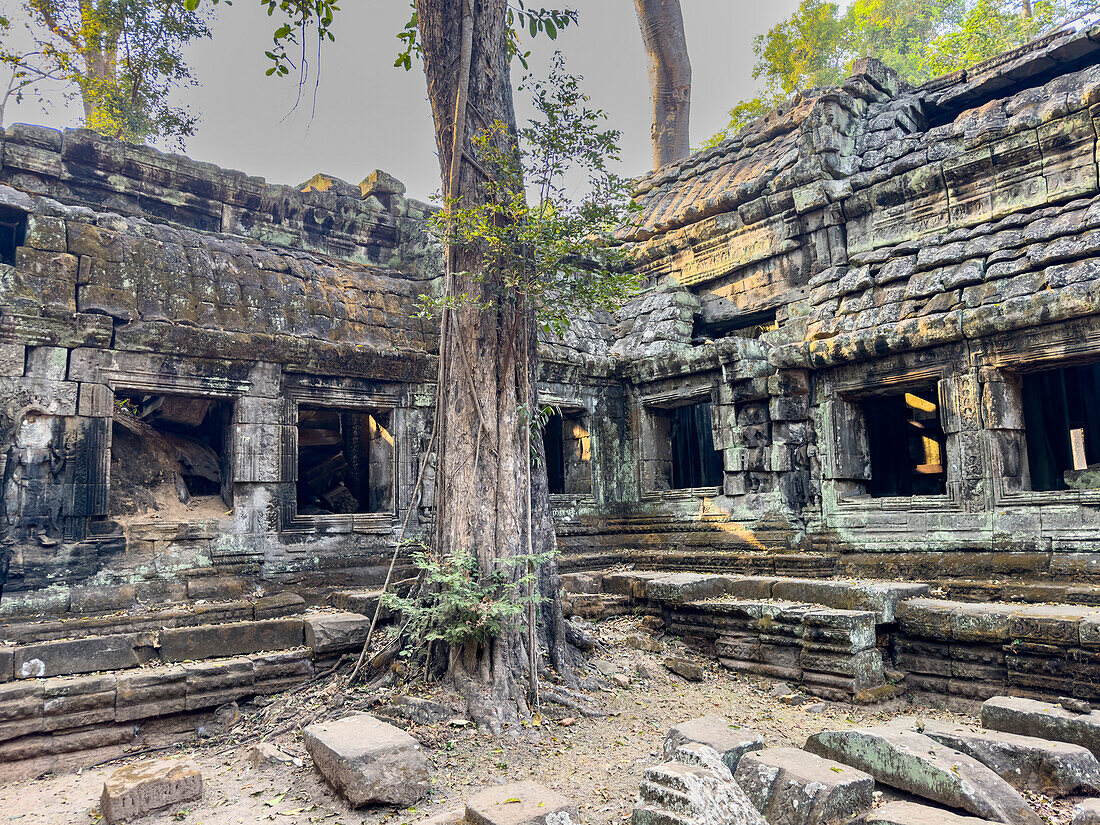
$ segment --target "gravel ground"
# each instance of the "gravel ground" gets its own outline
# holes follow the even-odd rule
[[[239,825],[274,822],[284,825],[396,825],[413,822],[459,804],[479,787],[526,779],[539,781],[579,801],[585,825],[619,824],[629,819],[642,770],[658,761],[662,740],[670,725],[701,715],[718,714],[763,734],[767,746],[802,745],[808,735],[824,730],[878,723],[905,713],[974,722],[972,717],[897,700],[887,708],[857,708],[831,703],[790,706],[769,695],[774,681],[733,675],[711,661],[686,654],[679,642],[664,639],[661,652],[641,652],[624,644],[629,635],[648,635],[637,619],[624,617],[600,623],[597,633],[607,648],[592,661],[604,673],[597,699],[607,716],[573,719],[557,708],[547,708],[541,724],[513,741],[498,741],[473,729],[444,722],[426,726],[405,724],[425,746],[432,764],[433,792],[418,808],[351,811],[322,783],[305,753],[297,730],[314,720],[340,717],[350,709],[378,710],[379,697],[340,692],[339,682],[329,681],[262,706],[244,705],[240,720],[226,733],[147,756],[136,756],[73,773],[51,774],[0,786],[0,822],[24,824],[99,823],[98,800],[105,779],[116,767],[142,759],[188,758],[200,765],[205,783],[202,801],[141,820],[148,825],[182,822],[194,825]],[[251,745],[261,739],[275,744],[302,763],[252,769],[247,758]],[[690,683],[664,670],[661,657],[671,653],[693,659],[707,671],[703,683]],[[1051,825],[1068,825],[1070,803],[1032,796],[1032,800]],[[457,696],[420,690],[419,695],[459,709]],[[617,673],[631,678],[625,689],[608,676]]]

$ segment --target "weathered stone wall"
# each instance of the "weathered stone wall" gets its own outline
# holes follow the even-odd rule
[[[579,318],[567,335],[541,342],[541,391],[584,436],[571,443],[567,477],[591,479],[591,488],[553,495],[567,567],[666,559],[666,567],[822,576],[838,573],[927,574],[956,583],[974,573],[1071,579],[1096,576],[1099,488],[1035,491],[1028,468],[1021,381],[1038,369],[1100,360],[1100,186],[1096,159],[1100,53],[1091,31],[1053,35],[984,65],[911,90],[875,61],[861,61],[841,87],[804,93],[725,143],[653,173],[638,184],[642,224],[623,237],[646,284],[621,310]],[[418,295],[438,289],[440,258],[425,224],[430,208],[406,198],[401,183],[377,171],[356,187],[320,174],[296,189],[80,132],[17,125],[1,136],[0,227],[12,226],[11,263],[0,264],[0,433],[7,570],[5,600],[12,610],[47,603],[65,608],[133,597],[130,587],[167,599],[241,592],[259,577],[304,591],[380,580],[411,496],[430,422],[436,331],[416,310]],[[223,513],[121,520],[110,511],[112,437],[120,400],[138,393],[214,400],[225,409]],[[393,505],[384,512],[298,512],[300,411],[376,412],[384,423]],[[872,496],[866,401],[919,388],[933,393],[944,489],[937,494]],[[707,403],[711,418],[705,438],[720,454],[720,473],[700,487],[669,489],[671,416],[680,406]],[[433,504],[430,482],[412,524],[416,530]]]
[[[715,406],[714,442],[724,455],[724,485],[720,491],[700,491],[693,499],[728,514],[750,539],[758,526],[787,521],[785,547],[841,553],[840,564],[851,573],[926,568],[918,554],[950,552],[950,576],[997,570],[1070,577],[1094,574],[1097,522],[1090,488],[1037,492],[1030,488],[1020,377],[1037,370],[1099,360],[1100,262],[1093,239],[1098,211],[1096,104],[1100,101],[1099,30],[1053,35],[981,66],[908,90],[882,65],[864,60],[839,88],[805,93],[725,143],[649,175],[638,187],[644,226],[626,236],[649,288],[621,312],[613,352],[623,355],[635,410],[709,395]],[[872,498],[864,399],[933,386],[944,437],[945,493]],[[684,510],[672,493],[656,496],[656,507]],[[1016,554],[1019,564],[996,559],[1004,552]]]

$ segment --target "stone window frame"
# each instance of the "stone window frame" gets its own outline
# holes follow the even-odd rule
[[[582,504],[594,504],[600,453],[592,422],[594,411],[590,406],[575,400],[567,400],[562,397],[540,391],[539,396],[539,406],[553,406],[564,414],[583,412],[586,425],[588,430],[591,454],[589,463],[590,489],[587,493],[548,493],[551,508]]]
[[[400,433],[402,428],[400,396],[398,392],[372,388],[336,387],[303,381],[287,386],[285,395],[291,406],[292,433],[287,456],[288,485],[292,488],[280,502],[280,533],[353,534],[389,534],[398,520],[400,509],[402,439]],[[384,411],[390,414],[394,443],[392,463],[393,501],[392,509],[384,512],[319,515],[298,515],[297,510],[297,497],[296,490],[298,467],[297,432],[298,412],[299,406],[306,406],[358,412]]]
[[[230,418],[230,444],[235,443],[236,417],[237,405],[241,398],[247,395],[253,386],[251,381],[240,381],[214,376],[183,376],[154,372],[101,368],[97,371],[107,390],[101,403],[105,405],[108,421],[104,460],[106,464],[106,487],[105,494],[108,501],[110,493],[110,465],[113,447],[113,428],[116,412],[115,402],[119,392],[140,392],[163,395],[175,395],[216,400],[229,403],[232,407]],[[202,518],[175,522],[161,522],[160,527],[171,524],[190,525],[201,523]],[[235,500],[230,507],[230,517],[236,517],[237,503]],[[235,472],[234,462],[238,456],[230,455],[230,469]]]
[[[995,431],[1022,432],[1022,375],[1100,361],[1100,330],[1094,318],[1027,330],[1010,335],[999,335],[983,341],[983,349],[976,361],[981,366],[983,429],[990,434],[993,465],[993,504],[998,506],[1074,505],[1100,507],[1100,489],[1086,491],[1070,490],[1035,491],[1022,488],[1023,476],[1016,484],[1003,470],[1007,460],[1005,450],[1012,446],[992,437]],[[1019,420],[1003,420],[997,413],[997,401],[1002,401],[1001,406],[1019,411]],[[1022,455],[1021,460],[1026,468],[1027,458],[1026,435],[1021,435],[1018,447]],[[1000,400],[995,396],[1002,391],[1006,397]]]
[[[820,432],[827,433],[831,440],[831,449],[849,439],[867,439],[862,418],[861,401],[870,397],[896,394],[934,384],[937,390],[940,421],[945,437],[944,456],[946,492],[942,494],[924,495],[871,497],[859,479],[844,475],[834,454],[823,461],[821,472],[822,493],[831,487],[836,510],[841,513],[875,511],[920,512],[965,511],[958,471],[962,458],[958,438],[949,433],[950,425],[947,419],[959,405],[955,371],[949,363],[938,362],[915,368],[898,367],[869,373],[865,364],[850,377],[833,379],[830,398],[826,398]],[[860,493],[851,489],[858,486],[864,487]]]
[[[691,385],[673,390],[640,394],[636,401],[638,416],[637,482],[641,501],[672,501],[698,499],[702,500],[715,498],[723,494],[724,484],[691,488],[657,490],[651,489],[651,481],[647,476],[647,462],[653,460],[645,451],[652,410],[668,410],[708,401],[712,404],[712,431],[714,424],[714,416],[719,404],[718,387],[712,378],[708,378],[707,383]],[[722,457],[723,475],[727,474],[727,451],[720,448],[716,447]]]

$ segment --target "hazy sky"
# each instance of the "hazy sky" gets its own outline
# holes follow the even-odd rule
[[[425,198],[439,189],[439,174],[423,74],[414,60],[413,72],[392,67],[398,44],[395,35],[410,16],[407,0],[344,0],[337,20],[336,41],[324,47],[314,113],[311,88],[295,111],[296,82],[263,76],[273,25],[254,0],[237,0],[233,6],[219,5],[212,40],[189,47],[189,59],[200,85],[179,96],[202,118],[197,134],[187,143],[188,156],[264,177],[270,182],[296,184],[321,171],[356,183],[378,167],[406,182],[410,196]],[[585,76],[584,88],[597,106],[609,111],[611,125],[623,131],[624,172],[645,173],[650,163],[650,109],[647,68],[632,0],[574,0],[568,5],[580,11],[580,26],[563,30],[555,44],[545,38],[524,41],[532,51],[531,71],[542,73],[548,55],[557,47],[566,54],[569,71]],[[723,126],[729,106],[754,90],[752,38],[792,12],[797,0],[752,1],[742,0],[682,0],[693,75],[691,138],[694,146]],[[47,113],[28,101],[20,107],[9,105],[6,122],[36,122],[58,127],[79,125],[75,110],[57,106]],[[2,0],[12,17],[18,20],[20,4],[15,0]],[[517,94],[520,120],[527,116],[526,100]],[[518,82],[522,66],[513,67],[513,79]]]

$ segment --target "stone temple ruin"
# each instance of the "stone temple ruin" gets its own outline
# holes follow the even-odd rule
[[[631,609],[649,612],[733,669],[791,678],[827,698],[873,703],[904,688],[976,700],[996,695],[1100,697],[1100,33],[1058,33],[974,68],[908,89],[883,65],[866,59],[840,87],[805,93],[725,143],[650,174],[637,186],[643,224],[626,238],[645,290],[616,313],[585,318],[540,348],[541,397],[559,410],[546,429],[549,477],[571,610],[586,616]],[[437,289],[442,261],[425,224],[431,210],[382,171],[355,186],[321,175],[297,189],[78,131],[17,125],[3,133],[0,175],[0,539],[3,549],[0,666],[0,761],[129,741],[136,721],[195,711],[296,683],[354,642],[405,517],[431,418],[437,329],[416,314],[417,295]],[[411,522],[423,527],[433,505],[429,488]],[[302,617],[304,605],[328,605],[343,612]],[[156,610],[118,615],[136,602]]]

